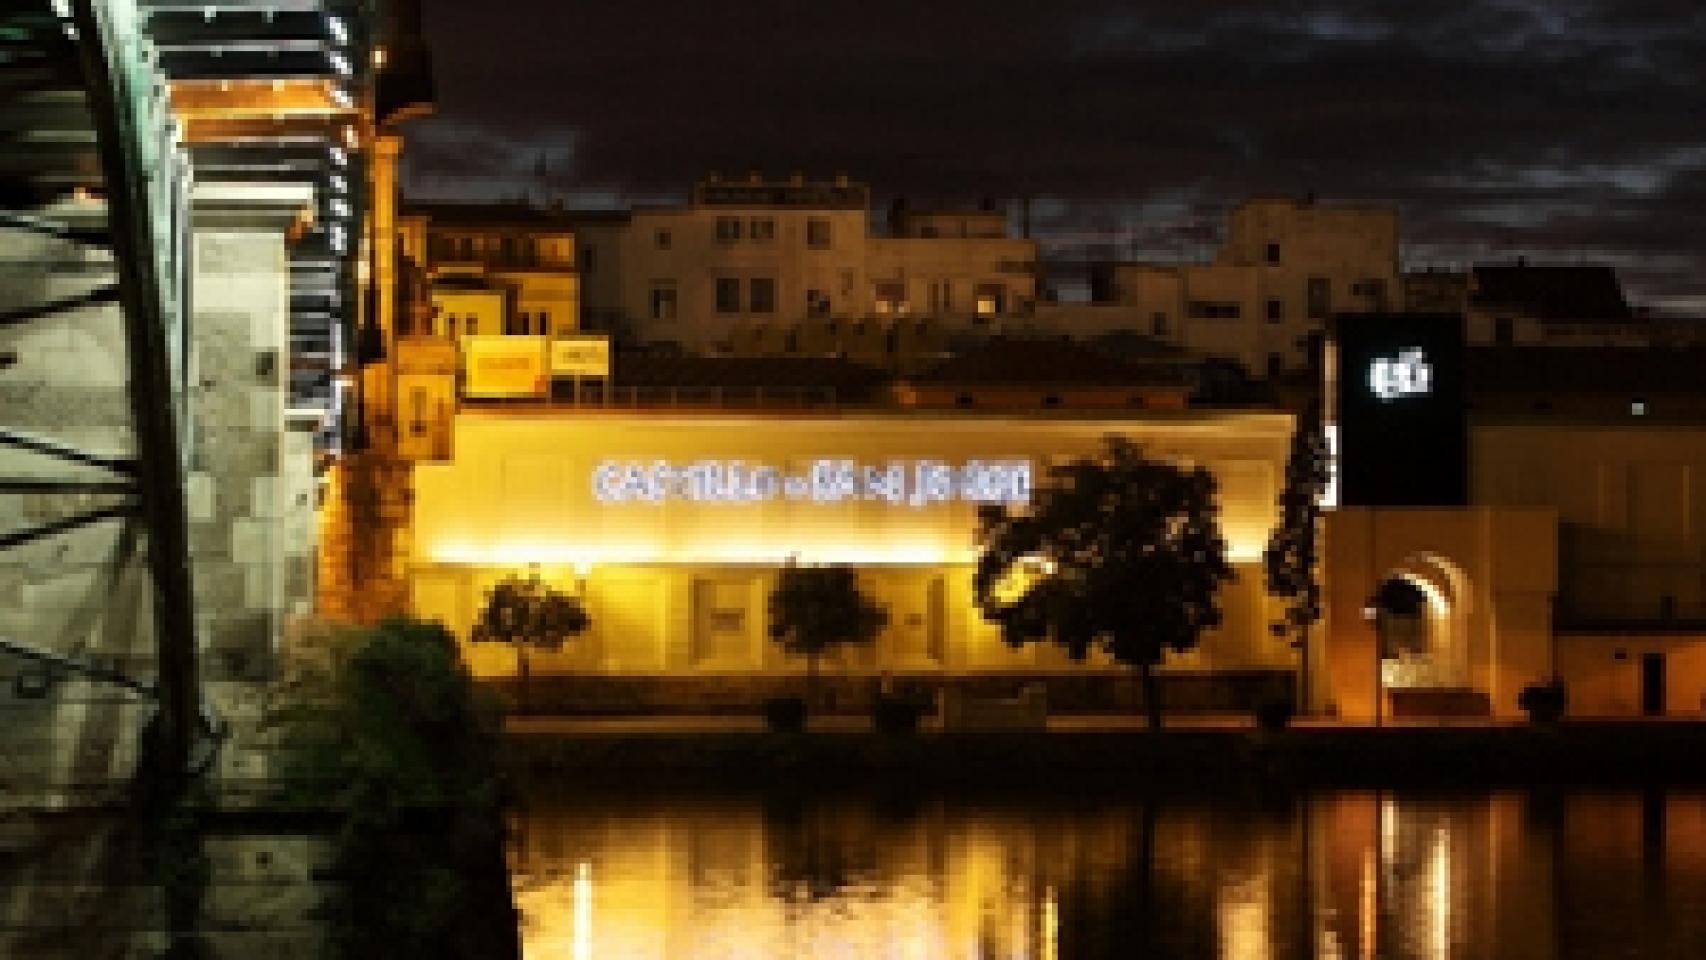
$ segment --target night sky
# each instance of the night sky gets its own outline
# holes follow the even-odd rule
[[[1537,262],[1605,261],[1618,267],[1640,302],[1706,314],[1706,7],[1697,0],[1326,0],[1302,3],[1185,0],[426,0],[427,27],[437,64],[439,115],[411,128],[409,191],[418,198],[487,199],[529,191],[584,207],[678,199],[703,172],[846,173],[871,183],[882,201],[900,192],[919,201],[1033,198],[1033,224],[1053,259],[1204,257],[1229,202],[1256,193],[1315,193],[1324,199],[1391,200],[1401,205],[1407,264],[1447,266],[1525,254]]]

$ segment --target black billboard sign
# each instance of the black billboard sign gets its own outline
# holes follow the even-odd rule
[[[1346,506],[1461,506],[1467,503],[1468,483],[1464,322],[1460,315],[1422,314],[1351,314],[1336,316],[1339,501]]]

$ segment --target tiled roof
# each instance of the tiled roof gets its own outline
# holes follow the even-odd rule
[[[625,352],[618,356],[613,367],[618,387],[653,387],[765,389],[833,388],[840,393],[873,390],[888,379],[885,373],[845,359],[832,357],[721,357],[665,356]]]
[[[1520,310],[1545,320],[1568,321],[1626,321],[1634,317],[1613,269],[1606,266],[1540,266],[1517,264],[1476,266],[1473,271],[1472,304],[1484,307],[1504,307]]]
[[[984,384],[1007,385],[1087,385],[1182,384],[1179,374],[1167,368],[1125,361],[1104,352],[1062,337],[1038,338],[994,338],[945,360],[909,379],[921,383],[971,385]]]
[[[1603,393],[1706,393],[1706,349],[1552,348],[1493,347],[1468,350],[1466,378],[1471,393],[1565,392],[1586,394]]]

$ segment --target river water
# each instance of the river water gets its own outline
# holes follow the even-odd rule
[[[535,785],[516,814],[510,860],[528,960],[771,958],[1042,959],[1099,957],[1366,960],[1706,958],[1706,793],[1629,790],[1441,794],[1367,791],[1278,796],[1140,798],[1118,795],[991,797],[583,796]]]

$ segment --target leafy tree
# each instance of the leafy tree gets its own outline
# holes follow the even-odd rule
[[[1287,637],[1300,654],[1299,701],[1308,704],[1309,633],[1322,616],[1322,588],[1319,577],[1321,503],[1331,476],[1331,456],[1324,429],[1321,402],[1312,400],[1297,420],[1286,467],[1285,481],[1277,500],[1279,518],[1263,555],[1268,593],[1285,604],[1280,619],[1271,626],[1276,636]]]
[[[1050,469],[1029,508],[985,507],[980,514],[981,555],[974,578],[975,597],[986,618],[1000,625],[1004,639],[1013,646],[1048,637],[1081,660],[1095,647],[1140,672],[1150,726],[1160,727],[1162,716],[1153,670],[1167,652],[1194,649],[1203,630],[1221,622],[1215,593],[1231,576],[1219,527],[1215,481],[1209,470],[1148,459],[1135,444],[1112,436],[1099,457],[1081,459]]]
[[[542,580],[535,569],[526,577],[511,576],[500,581],[488,591],[485,604],[472,629],[471,639],[476,642],[500,642],[512,644],[516,652],[522,707],[526,707],[529,670],[527,653],[530,648],[551,651],[560,650],[567,640],[580,635],[589,627],[590,621],[579,598],[556,590]]]
[[[501,785],[495,762],[501,717],[497,704],[483,697],[461,660],[455,638],[443,625],[393,618],[371,629],[331,630],[293,650],[287,680],[269,694],[268,727],[277,733],[279,804],[306,803],[310,809],[334,809],[343,815],[335,853],[339,890],[327,919],[334,957],[509,958],[520,955],[502,859]]]
[[[805,656],[808,662],[807,702],[815,702],[819,660],[830,648],[842,645],[865,644],[874,640],[889,621],[884,608],[868,599],[859,589],[853,568],[844,565],[804,566],[791,562],[780,570],[768,601],[770,636],[790,653]]]

